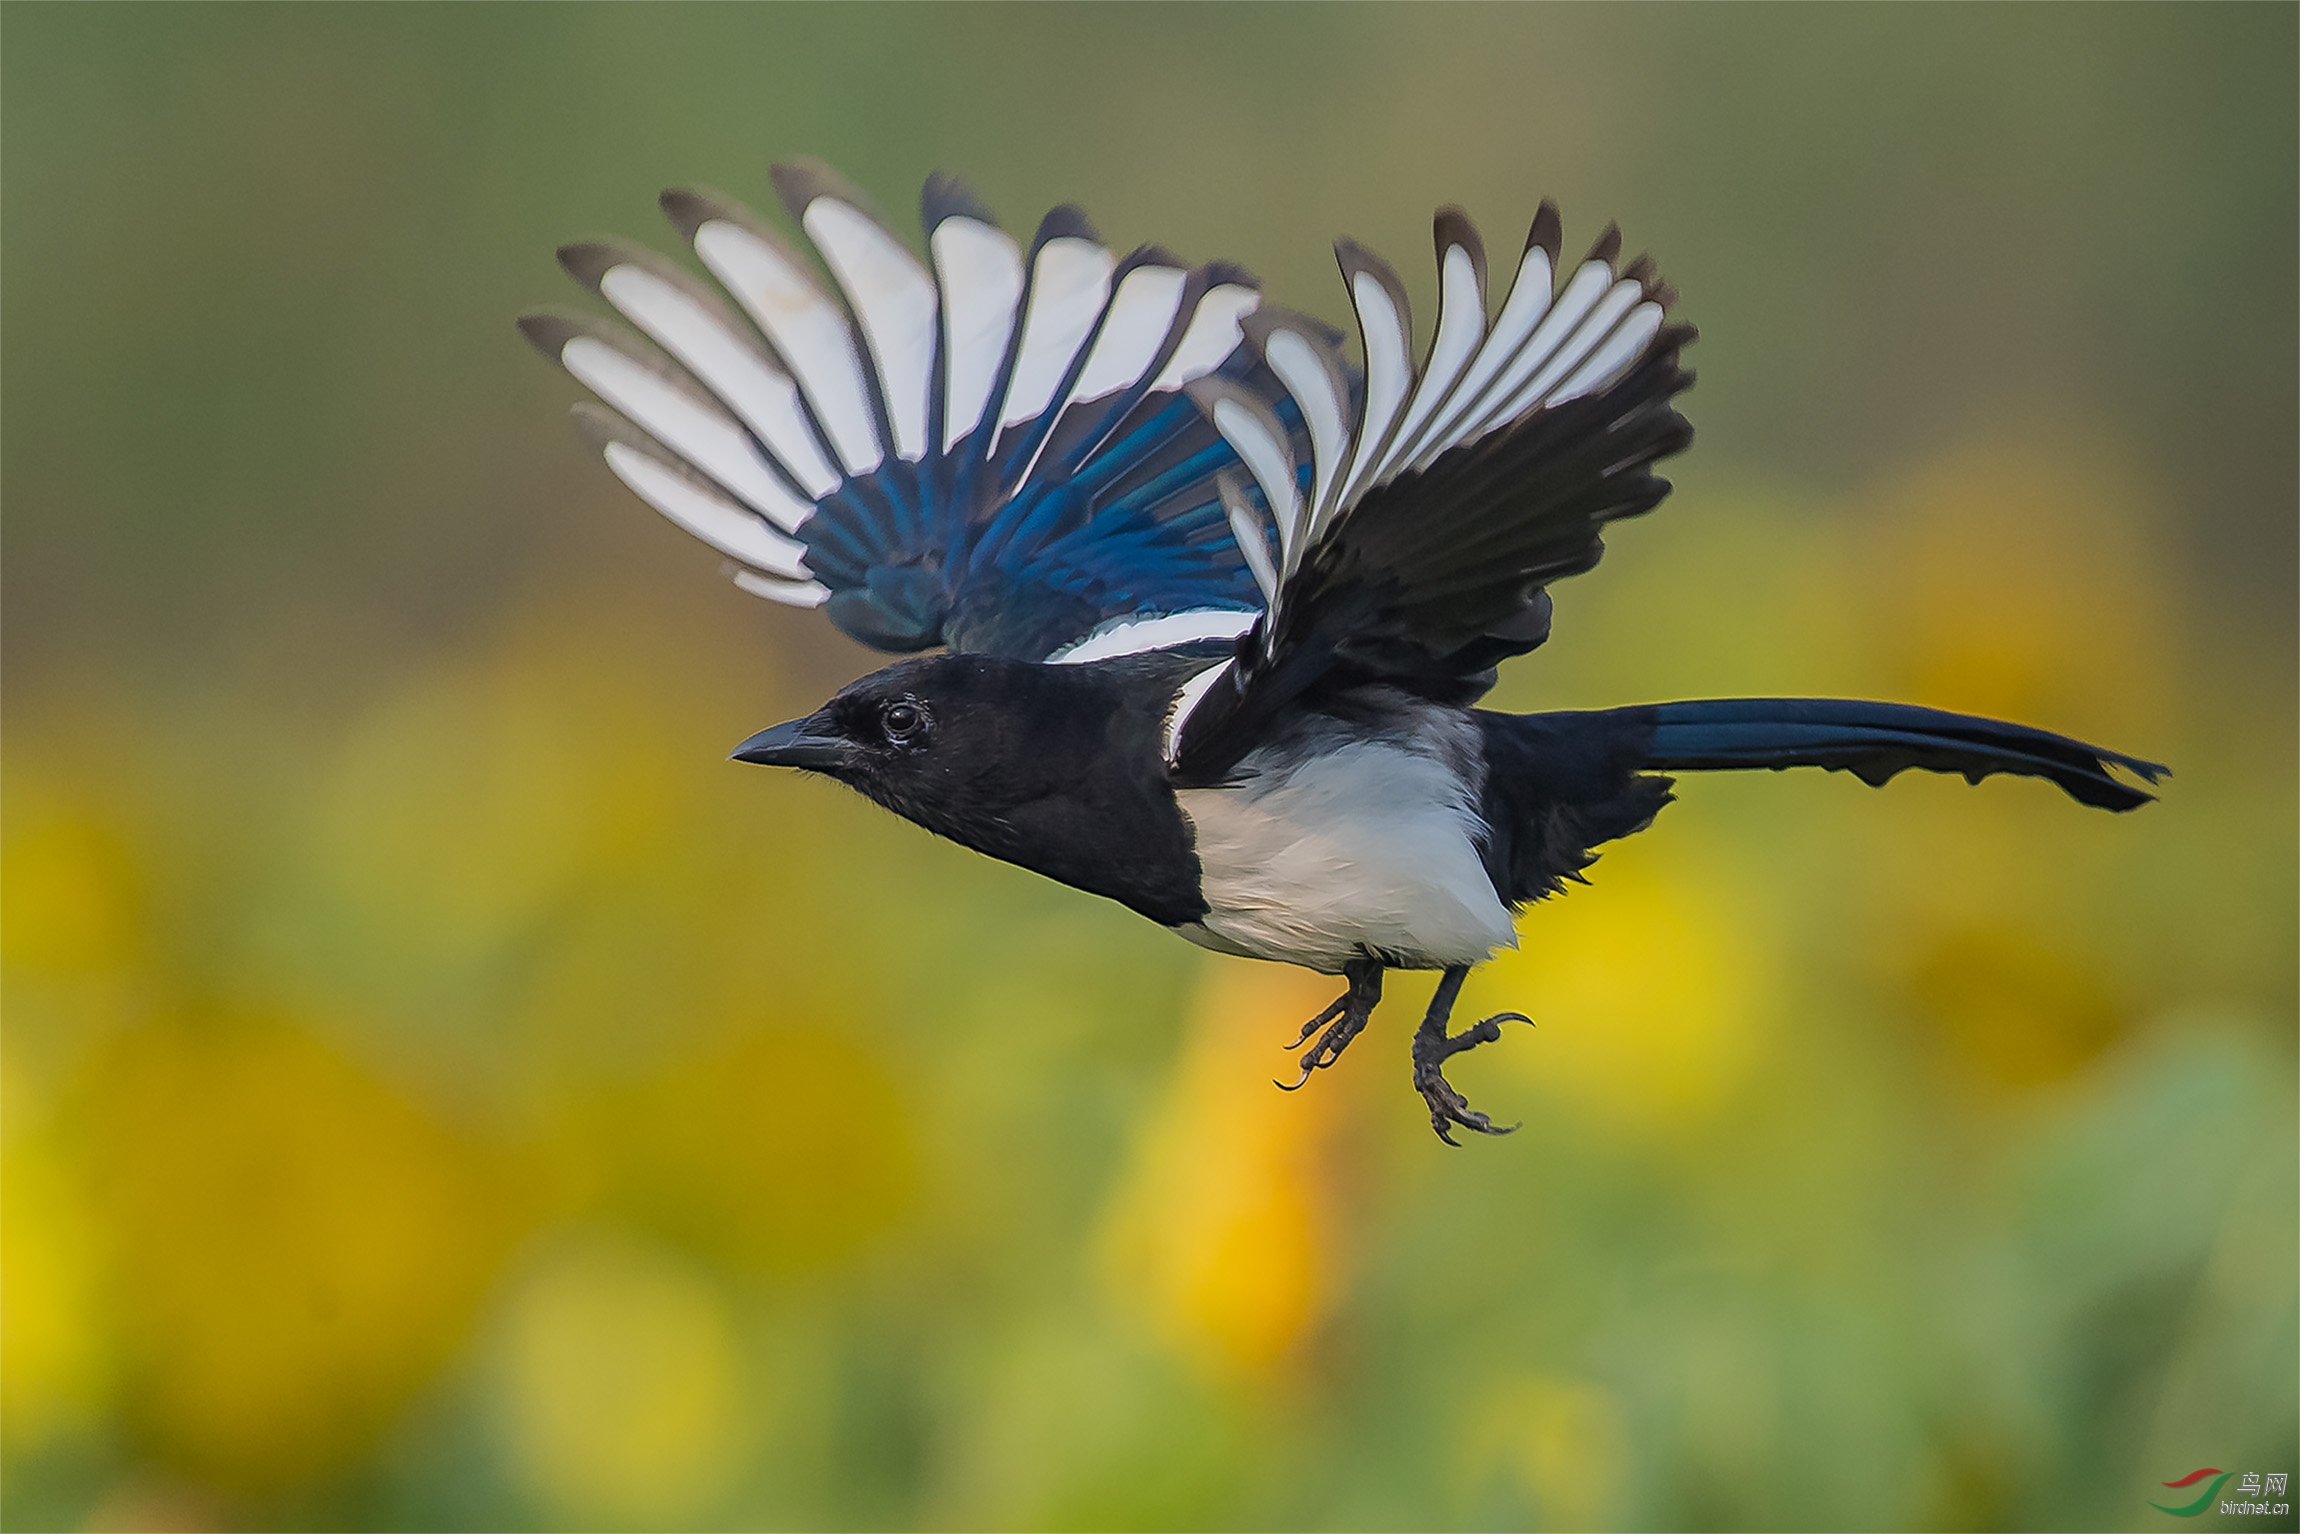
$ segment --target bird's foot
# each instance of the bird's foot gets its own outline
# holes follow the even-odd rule
[[[1534,1025],[1523,1013],[1505,1012],[1486,1017],[1457,1034],[1447,1034],[1447,1020],[1464,971],[1449,970],[1414,1038],[1412,1051],[1414,1084],[1429,1108],[1433,1130],[1448,1144],[1458,1145],[1451,1131],[1455,1125],[1483,1134],[1500,1135],[1514,1132],[1518,1125],[1496,1125],[1486,1113],[1470,1108],[1465,1098],[1447,1081],[1443,1073],[1444,1063],[1455,1055],[1500,1038],[1502,1022],[1519,1021]]]
[[[1285,1047],[1289,1049],[1299,1048],[1321,1029],[1325,1027],[1343,1012],[1350,998],[1349,992],[1344,994],[1304,1024],[1296,1039]]]
[[[1347,964],[1344,970],[1350,988],[1337,1000],[1307,1022],[1289,1048],[1297,1048],[1317,1034],[1316,1042],[1300,1058],[1301,1072],[1293,1083],[1273,1082],[1282,1090],[1295,1091],[1305,1084],[1313,1071],[1331,1066],[1368,1022],[1381,994],[1381,967],[1368,959]]]

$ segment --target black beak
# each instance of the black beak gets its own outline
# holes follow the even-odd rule
[[[818,726],[818,715],[776,725],[747,738],[731,753],[733,760],[768,765],[777,765],[831,774],[851,763],[857,751],[849,741]]]

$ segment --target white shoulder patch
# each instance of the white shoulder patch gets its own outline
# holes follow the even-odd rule
[[[1045,657],[1048,664],[1082,664],[1212,639],[1232,640],[1249,629],[1259,613],[1226,608],[1192,610],[1153,617],[1129,617],[1111,621]]]
[[[1226,659],[1193,676],[1179,688],[1175,695],[1164,730],[1162,746],[1166,761],[1170,765],[1177,759],[1179,744],[1184,728],[1195,709],[1218,679],[1233,666],[1234,660]]]

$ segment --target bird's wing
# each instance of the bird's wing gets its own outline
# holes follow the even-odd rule
[[[1167,728],[1168,758],[1182,781],[1219,781],[1287,705],[1312,689],[1380,680],[1450,702],[1475,698],[1499,659],[1536,647],[1548,634],[1548,582],[1589,569],[1600,557],[1605,523],[1651,509],[1670,489],[1651,466],[1687,445],[1692,431],[1671,400],[1692,382],[1678,358],[1694,331],[1665,319],[1675,296],[1644,257],[1618,269],[1619,234],[1610,226],[1591,253],[1558,284],[1559,221],[1546,201],[1534,221],[1506,300],[1488,321],[1485,256],[1474,227],[1455,209],[1436,217],[1440,312],[1428,355],[1417,368],[1406,298],[1392,270],[1348,240],[1336,248],[1364,341],[1364,384],[1356,386],[1322,325],[1265,305],[1243,326],[1305,426],[1309,463],[1299,464],[1282,417],[1249,388],[1221,375],[1194,380],[1188,391],[1235,449],[1247,472],[1218,476],[1230,521],[1267,598],[1268,610],[1227,661],[1192,678]]]
[[[1250,276],[1225,264],[1192,267],[1157,247],[1115,258],[1073,207],[1050,211],[1025,252],[955,180],[930,178],[922,198],[928,260],[921,261],[834,171],[805,161],[774,168],[776,189],[831,280],[756,214],[717,194],[673,190],[661,201],[719,289],[647,252],[614,242],[565,246],[561,263],[634,327],[553,312],[524,317],[526,335],[599,397],[575,415],[614,473],[652,506],[733,560],[744,589],[795,606],[821,606],[849,635],[886,651],[950,648],[1031,659],[1083,660],[1243,632],[1263,602],[1214,485],[1237,455],[1180,391],[1203,379],[1274,394],[1277,385],[1240,329],[1261,298]]]

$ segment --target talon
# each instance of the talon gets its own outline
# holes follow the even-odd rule
[[[1298,1048],[1343,1010],[1351,998],[1347,992],[1343,996],[1305,1023],[1294,1041],[1282,1047],[1288,1050]]]
[[[1316,1041],[1300,1058],[1301,1073],[1292,1085],[1273,1079],[1273,1084],[1285,1091],[1299,1090],[1316,1070],[1332,1066],[1368,1022],[1380,995],[1381,969],[1371,961],[1354,961],[1344,969],[1349,981],[1349,989],[1305,1025],[1289,1049],[1296,1048],[1316,1035]]]
[[[1486,1114],[1472,1110],[1464,1114],[1464,1125],[1476,1132],[1492,1136],[1499,1136],[1513,1133],[1522,1126],[1520,1122],[1505,1126],[1494,1124]]]

